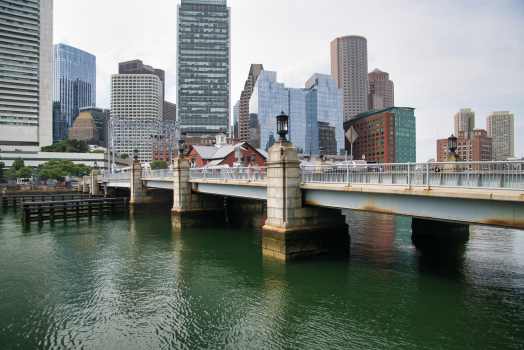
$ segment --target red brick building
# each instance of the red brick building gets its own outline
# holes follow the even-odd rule
[[[465,136],[465,131],[459,131],[459,135],[457,137],[457,148],[456,153],[460,156],[463,161],[471,161],[475,162],[480,161],[492,161],[492,139],[487,136],[487,131],[482,129],[473,129],[473,138],[471,141],[471,146],[468,157],[468,140]],[[448,154],[448,139],[439,139],[437,142],[437,161],[439,162],[444,161],[444,159]]]
[[[264,152],[256,149],[247,143],[245,141],[234,145],[218,146],[190,146],[188,153],[188,157],[191,159],[195,159],[197,167],[201,167],[205,165],[215,166],[220,165],[227,165],[233,168],[233,164],[238,160],[235,150],[239,147],[242,147],[241,159],[246,166],[250,161],[253,153],[255,153],[255,162],[260,166],[265,166],[266,162],[267,156]]]

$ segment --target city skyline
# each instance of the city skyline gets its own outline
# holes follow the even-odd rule
[[[524,87],[519,83],[524,77],[524,71],[518,64],[518,58],[523,56],[524,49],[521,39],[524,26],[519,20],[524,12],[524,5],[516,1],[488,2],[466,2],[452,3],[447,1],[425,4],[409,1],[401,5],[386,1],[370,4],[342,1],[330,1],[322,4],[310,1],[278,3],[270,0],[257,7],[257,16],[251,16],[255,3],[229,0],[227,5],[232,8],[231,111],[244,86],[247,71],[253,62],[263,62],[266,69],[279,72],[279,78],[290,86],[300,86],[304,77],[313,71],[330,73],[330,43],[334,38],[349,35],[363,35],[368,41],[368,72],[376,68],[388,72],[395,82],[395,105],[417,108],[417,159],[422,162],[435,157],[435,139],[450,136],[453,131],[453,117],[457,110],[466,106],[476,111],[477,118],[484,120],[493,110],[508,110],[515,115],[515,134],[524,131],[524,103],[518,98],[524,94]],[[140,58],[166,70],[166,100],[175,101],[176,43],[176,7],[181,1],[158,1],[165,10],[152,20],[144,18],[137,7],[130,6],[123,14],[117,2],[95,0],[90,4],[70,4],[62,0],[54,0],[55,18],[54,41],[79,46],[97,56],[99,68],[98,73],[97,105],[104,108],[109,106],[109,78],[115,63],[134,58]],[[100,35],[80,31],[74,24],[71,13],[94,13],[101,17]],[[126,28],[139,22],[140,35],[128,38],[124,36]],[[515,156],[524,157],[524,140],[515,139]],[[325,24],[323,29],[309,29],[299,24],[308,21]],[[355,21],[343,21],[346,11],[331,11],[336,6],[351,11]],[[275,28],[268,26],[264,19],[269,16],[280,24]],[[375,23],[385,23],[391,18],[396,18],[386,30]],[[260,29],[249,28],[264,28],[263,36],[258,35]],[[280,10],[273,13],[275,6]],[[330,19],[323,22],[319,18]]]

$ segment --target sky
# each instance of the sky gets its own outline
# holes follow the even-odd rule
[[[265,69],[277,72],[278,81],[289,87],[301,88],[313,73],[331,74],[330,59],[330,42],[336,38],[347,35],[361,35],[368,39],[368,72],[376,68],[389,73],[395,85],[395,106],[414,107],[417,120],[417,162],[423,162],[436,157],[436,138],[448,138],[453,132],[453,117],[460,108],[470,108],[476,112],[476,127],[486,129],[486,117],[493,111],[510,111],[515,117],[515,156],[524,158],[524,39],[524,0],[473,1],[385,0],[354,1],[350,0],[227,0],[231,11],[231,108],[239,98],[252,63],[262,63]],[[146,64],[166,70],[166,100],[176,103],[176,52],[177,6],[181,0],[92,0],[86,1],[54,0],[54,43],[64,43],[94,54],[97,60],[97,107],[110,107],[109,86],[110,76],[117,73],[119,62],[140,59]]]

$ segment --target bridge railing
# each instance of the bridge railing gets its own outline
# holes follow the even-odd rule
[[[131,176],[130,177],[130,172],[118,172],[120,173],[108,174],[104,174],[103,176],[103,180],[130,180]]]
[[[213,168],[190,168],[190,178],[193,179],[225,180],[254,181],[267,181],[267,167],[254,166],[256,167]]]
[[[307,183],[344,183],[348,185],[354,184],[403,185],[409,188],[413,186],[440,187],[475,188],[523,190],[524,184],[523,161],[509,161],[507,162],[447,162],[413,163],[363,164],[306,165],[301,167],[302,182]]]
[[[159,179],[171,179],[175,176],[173,170],[166,169],[162,169],[160,170],[143,170],[142,173],[142,178]]]

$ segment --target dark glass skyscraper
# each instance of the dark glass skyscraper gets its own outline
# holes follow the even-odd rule
[[[177,55],[178,62],[177,67],[177,113],[182,133],[189,136],[211,135],[229,131],[230,88],[230,10],[227,6],[227,0],[181,0],[181,5],[178,6]]]
[[[57,113],[53,112],[53,144],[68,138],[68,128],[71,127],[81,108],[96,105],[96,57],[91,54],[73,47],[63,44],[55,44],[53,48],[53,102],[60,102],[60,107],[59,120],[56,120]]]

